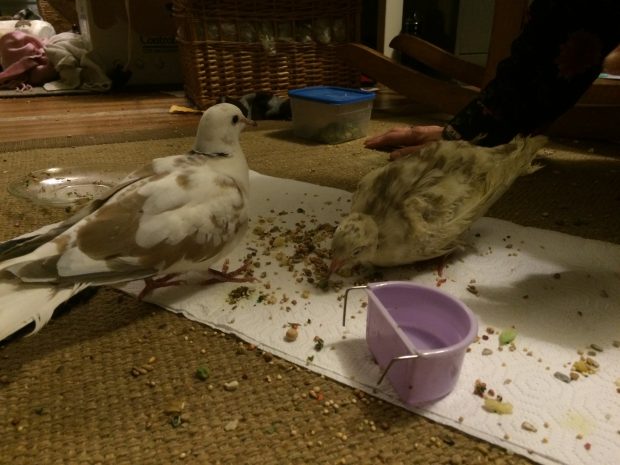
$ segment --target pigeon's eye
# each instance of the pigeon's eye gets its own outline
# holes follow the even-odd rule
[[[238,115],[234,115],[232,119],[232,123],[235,124],[237,124],[239,121],[239,117]]]

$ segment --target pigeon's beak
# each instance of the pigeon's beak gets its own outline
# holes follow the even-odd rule
[[[243,121],[246,125],[255,127],[257,126],[257,122],[251,119],[244,117],[240,120]]]

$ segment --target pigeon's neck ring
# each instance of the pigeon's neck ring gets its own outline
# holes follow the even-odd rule
[[[190,154],[194,154],[206,156],[211,157],[229,157],[232,155],[229,153],[223,152],[219,152],[207,153],[201,152],[194,149],[190,150]]]

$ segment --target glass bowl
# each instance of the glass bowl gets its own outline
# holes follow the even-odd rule
[[[114,186],[129,173],[114,166],[74,166],[72,167],[54,167],[30,172],[24,177],[9,184],[8,191],[15,196],[25,199],[42,206],[63,208],[82,205],[99,196]]]

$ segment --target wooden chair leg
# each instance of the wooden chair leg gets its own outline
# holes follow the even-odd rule
[[[453,114],[460,110],[478,94],[478,89],[458,85],[453,82],[443,81],[429,76],[402,65],[372,49],[363,45],[355,43],[349,43],[339,47],[337,52],[340,59],[349,65],[390,88],[415,101],[435,108],[441,112]]]
[[[469,85],[480,87],[483,81],[485,71],[484,67],[478,65],[461,59],[437,46],[418,37],[407,34],[400,34],[394,37],[390,43],[390,47],[406,55],[415,59],[434,70],[444,75]]]

